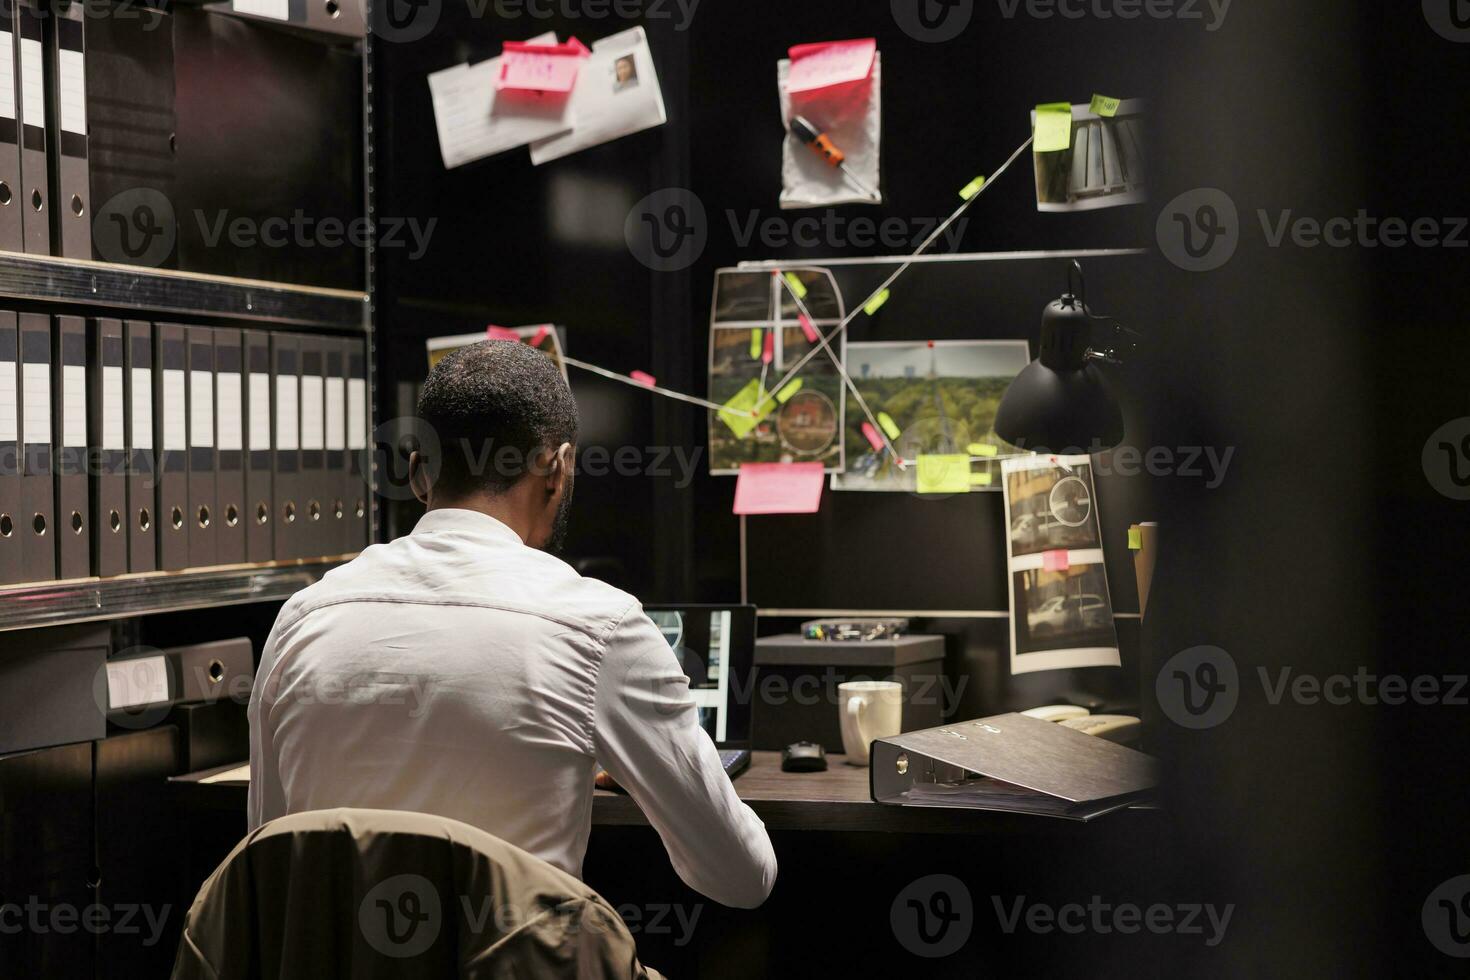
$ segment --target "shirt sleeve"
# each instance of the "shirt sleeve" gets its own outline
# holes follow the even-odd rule
[[[247,711],[250,737],[250,777],[247,812],[247,831],[253,831],[266,822],[285,814],[285,798],[272,736],[270,713],[274,703],[274,670],[278,657],[279,617],[269,635],[260,657]]]
[[[661,838],[676,872],[687,885],[716,901],[732,907],[755,908],[770,894],[776,875],[776,858],[764,825],[749,806],[740,801],[729,776],[724,772],[714,743],[700,725],[688,681],[667,642],[649,618],[635,604],[608,638],[599,671],[595,699],[594,748],[598,761],[636,801]]]

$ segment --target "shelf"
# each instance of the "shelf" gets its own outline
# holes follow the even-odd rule
[[[99,262],[0,252],[0,297],[134,310],[150,314],[209,316],[339,330],[366,332],[367,293],[147,268]]]
[[[84,579],[0,589],[0,631],[103,620],[155,613],[285,599],[321,578],[325,572],[347,560],[349,556],[303,562],[289,562],[171,572],[150,573],[103,579]]]

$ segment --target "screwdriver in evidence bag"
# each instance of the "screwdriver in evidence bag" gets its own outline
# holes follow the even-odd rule
[[[877,192],[869,188],[861,181],[844,165],[845,155],[831,140],[827,134],[822,132],[808,120],[799,115],[793,115],[791,122],[791,132],[804,144],[831,166],[842,172],[849,182],[869,196],[875,198],[879,196]]]

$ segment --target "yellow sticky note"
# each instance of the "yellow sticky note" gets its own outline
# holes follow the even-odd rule
[[[751,359],[760,359],[763,351],[763,332],[759,327],[751,330],[751,337],[749,349]]]
[[[872,316],[886,303],[890,296],[890,289],[883,289],[866,303],[864,307],[864,311],[867,315]]]
[[[802,378],[795,378],[776,393],[776,401],[783,404],[787,401],[802,388],[804,383]]]
[[[759,379],[753,379],[734,396],[726,402],[724,407],[717,415],[730,428],[737,438],[744,438],[771,410],[774,404],[770,397],[762,390]],[[752,412],[753,416],[735,413]]]
[[[981,176],[976,178],[959,191],[959,195],[963,200],[968,201],[977,195],[983,187],[985,182],[985,177]]]
[[[1072,123],[1071,106],[1067,103],[1037,104],[1033,148],[1034,152],[1046,152],[1065,151],[1070,147]]]
[[[1141,528],[1135,525],[1129,528],[1128,533],[1128,548],[1131,550],[1141,550],[1142,546],[1142,541]]]
[[[1107,97],[1099,94],[1093,94],[1089,110],[1094,114],[1103,117],[1114,117],[1121,103],[1120,99]]]
[[[784,277],[795,296],[799,299],[804,299],[807,294],[807,289],[800,279],[795,273],[787,272]]]
[[[995,457],[998,453],[998,447],[992,444],[976,442],[968,445],[967,450],[971,456],[990,457]]]
[[[880,411],[877,415],[878,422],[890,439],[897,440],[900,436],[901,430],[891,417],[885,412]]]
[[[963,454],[944,454],[926,455],[920,454],[917,461],[917,491],[921,494],[944,494],[969,492],[970,484],[970,458]]]
[[[988,471],[973,472],[970,477],[970,482],[971,486],[991,486],[993,480],[992,473]]]

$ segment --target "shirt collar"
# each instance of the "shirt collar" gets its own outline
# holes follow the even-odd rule
[[[430,511],[420,518],[411,533],[415,535],[423,533],[454,532],[482,534],[517,544],[525,544],[512,528],[491,516],[478,511],[456,508],[438,508]]]

